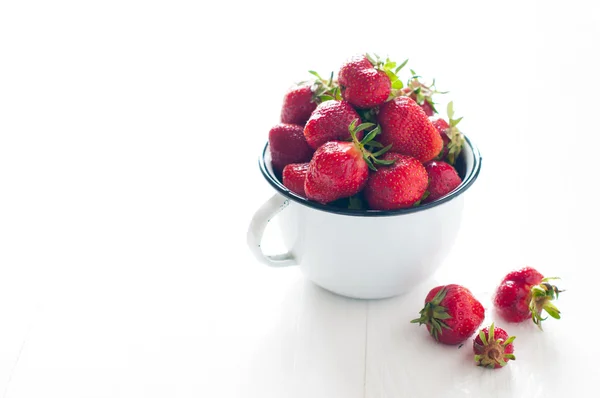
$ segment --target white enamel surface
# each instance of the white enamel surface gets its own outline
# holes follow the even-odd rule
[[[0,398],[527,398],[596,397],[600,378],[600,345],[595,343],[597,297],[600,263],[598,253],[598,123],[600,3],[580,1],[477,1],[379,2],[387,21],[379,26],[364,1],[230,2],[105,0],[101,1],[0,1]],[[256,210],[275,193],[259,173],[256,161],[272,124],[277,120],[282,93],[292,81],[305,79],[309,68],[326,75],[349,54],[368,50],[405,60],[422,76],[435,76],[439,90],[450,90],[462,127],[480,148],[484,159],[481,177],[464,196],[463,221],[452,249],[433,276],[403,295],[383,300],[355,300],[333,294],[306,280],[299,266],[275,269],[258,262],[246,245],[248,226]],[[488,310],[486,323],[494,321],[515,335],[516,361],[498,372],[479,369],[470,362],[469,342],[461,348],[435,345],[423,329],[411,324],[429,288],[442,282],[468,285]],[[548,320],[542,333],[531,324],[513,325],[501,321],[491,308],[491,294],[504,273],[521,264],[533,265],[548,275],[561,275],[560,321]],[[266,255],[285,253],[276,216],[266,228],[262,247]]]
[[[281,220],[280,224],[285,242],[289,245],[303,272],[308,278],[320,286],[339,294],[355,298],[384,298],[403,293],[429,276],[439,267],[450,250],[459,231],[464,199],[460,196],[439,206],[420,212],[388,217],[355,217],[324,212],[292,202],[287,210],[280,214]]]
[[[298,263],[289,252],[273,255],[265,255],[262,250],[261,245],[264,231],[270,221],[288,206],[289,202],[286,198],[280,195],[274,195],[259,208],[253,217],[250,224],[247,236],[248,247],[258,261],[270,266],[277,267],[295,265]]]

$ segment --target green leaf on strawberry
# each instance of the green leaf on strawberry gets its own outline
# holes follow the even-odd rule
[[[448,144],[448,156],[447,154],[448,162],[453,166],[456,160],[456,159],[460,153],[464,144],[464,137],[460,130],[456,127],[462,119],[463,117],[457,118],[459,119],[454,119],[454,114],[453,103],[454,102],[450,101],[447,106],[447,113],[449,121],[449,127],[446,131],[447,136],[450,140]]]

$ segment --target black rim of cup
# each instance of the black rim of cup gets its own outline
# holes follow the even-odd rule
[[[465,146],[469,147],[470,151],[463,149],[460,156],[472,156],[473,167],[463,179],[462,183],[454,190],[445,196],[429,203],[422,204],[418,206],[394,210],[362,210],[350,209],[328,205],[324,205],[320,203],[306,199],[292,192],[284,186],[282,182],[271,172],[267,166],[265,158],[268,152],[268,141],[265,146],[259,159],[259,167],[262,173],[265,178],[275,190],[287,198],[308,207],[334,214],[352,216],[367,217],[390,216],[395,216],[414,213],[422,211],[438,206],[451,200],[457,197],[466,191],[478,177],[481,167],[482,158],[477,147],[465,135]]]

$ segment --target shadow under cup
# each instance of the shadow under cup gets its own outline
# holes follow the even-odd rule
[[[455,166],[462,179],[461,185],[447,195],[433,202],[410,208],[389,211],[371,210],[356,210],[341,206],[323,205],[303,198],[288,190],[283,184],[272,168],[268,143],[264,148],[259,160],[259,166],[263,175],[277,193],[258,210],[253,219],[248,234],[248,245],[259,261],[272,266],[298,265],[305,276],[318,285],[337,294],[354,298],[369,299],[390,297],[404,293],[434,273],[452,248],[459,230],[464,202],[463,194],[477,178],[481,167],[481,157],[478,150],[466,136],[465,143]],[[265,255],[259,247],[263,232],[269,220],[279,216],[282,236],[289,252],[272,256]]]

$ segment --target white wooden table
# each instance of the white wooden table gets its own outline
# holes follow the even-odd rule
[[[0,396],[8,398],[53,397],[258,397],[262,398],[531,397],[593,396],[600,373],[600,345],[595,343],[599,224],[597,159],[600,142],[598,129],[600,6],[591,2],[570,1],[569,8],[511,0],[499,6],[429,2],[427,10],[392,2],[384,9],[401,19],[402,33],[390,22],[377,29],[343,29],[344,38],[327,47],[317,44],[327,29],[316,28],[315,9],[340,21],[356,20],[355,8],[311,1],[286,8],[251,3],[203,6],[192,2],[4,3],[0,6]],[[271,125],[277,121],[282,93],[291,82],[305,77],[305,69],[330,70],[353,53],[367,49],[410,59],[415,69],[426,76],[436,76],[440,89],[450,89],[464,131],[477,143],[484,157],[481,177],[468,192],[464,221],[454,250],[433,278],[402,297],[378,301],[359,301],[336,296],[305,281],[297,269],[269,269],[255,262],[245,246],[245,231],[254,210],[273,193],[259,173],[256,161]],[[487,317],[516,335],[516,360],[497,372],[473,366],[469,342],[461,348],[435,345],[424,329],[411,324],[429,288],[441,283],[461,283],[472,289],[487,308]],[[503,273],[528,263],[548,275],[560,275],[566,291],[557,303],[564,315],[561,321],[547,320],[543,334],[531,324],[506,325],[491,311],[490,296]],[[279,247],[275,226],[268,231],[272,251]]]

